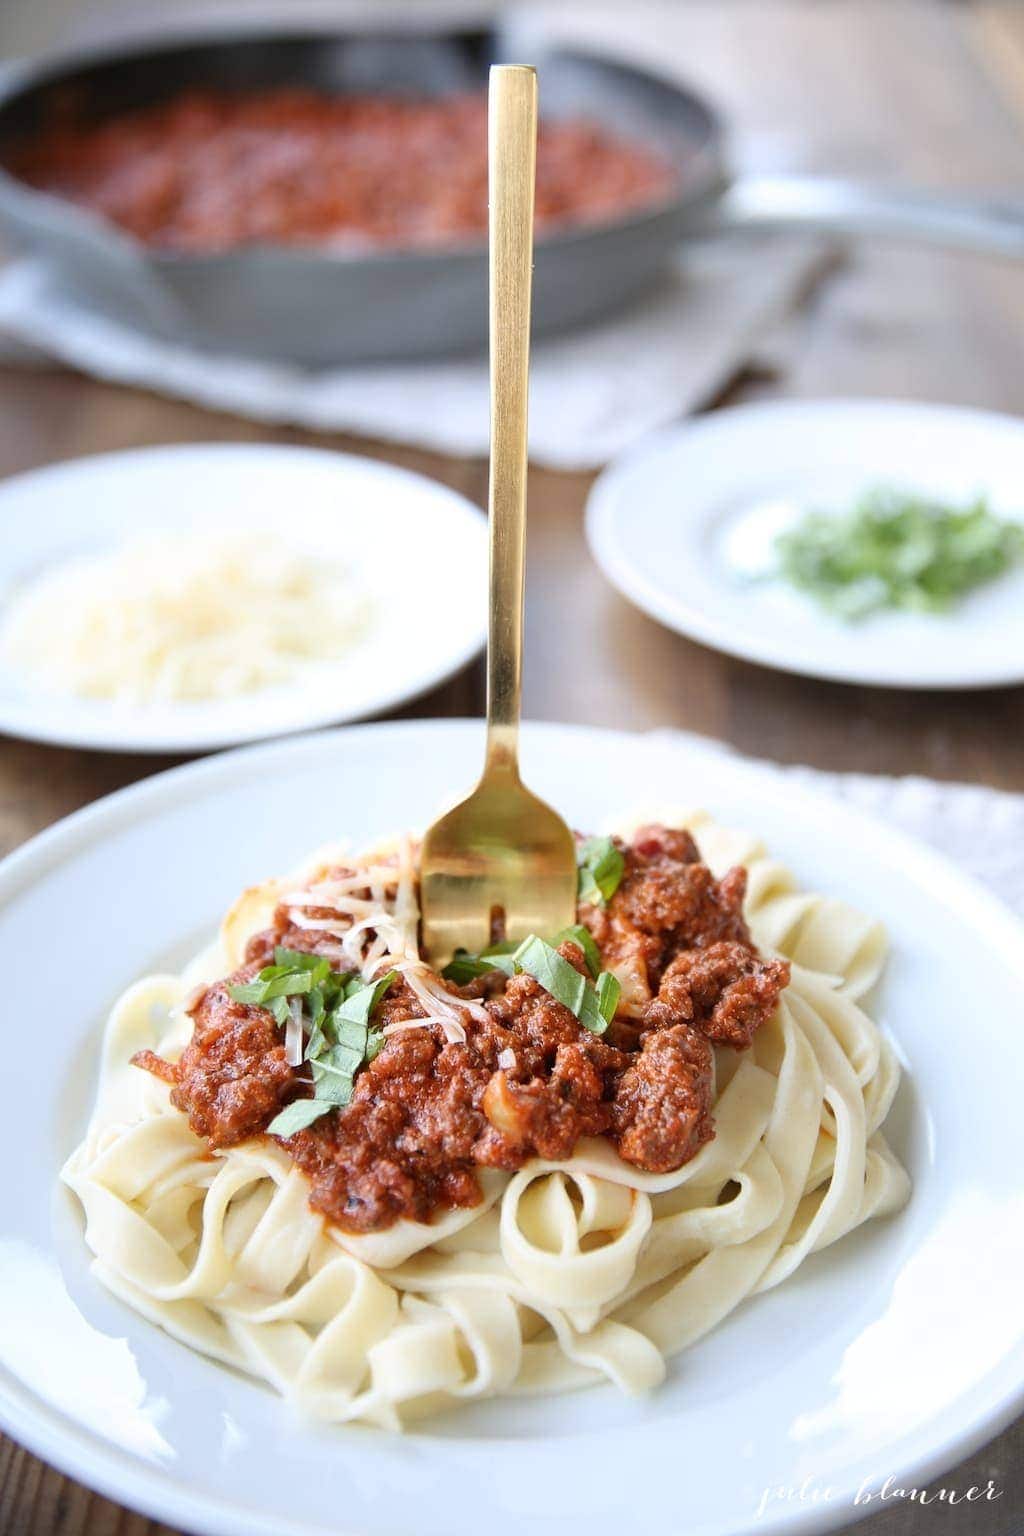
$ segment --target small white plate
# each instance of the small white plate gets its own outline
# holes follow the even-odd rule
[[[371,616],[365,633],[341,660],[304,669],[289,684],[210,701],[136,706],[43,693],[0,661],[0,731],[31,739],[110,751],[194,752],[382,713],[436,686],[469,662],[486,639],[486,518],[463,497],[439,483],[374,460],[302,447],[224,444],[165,447],[91,457],[13,478],[0,485],[0,613],[23,583],[73,557],[101,553],[137,536],[178,531],[244,531],[257,540],[265,529],[320,558],[333,558],[351,571],[354,587],[369,598]]]
[[[525,779],[582,828],[645,804],[703,805],[725,824],[756,830],[804,885],[853,902],[888,924],[894,953],[874,1010],[892,1032],[908,1067],[886,1131],[915,1182],[909,1206],[896,1217],[870,1223],[807,1262],[783,1285],[746,1303],[672,1364],[665,1387],[641,1402],[603,1386],[563,1397],[485,1402],[397,1438],[369,1429],[302,1425],[272,1393],[189,1351],[102,1290],[89,1273],[79,1214],[56,1176],[84,1129],[94,1089],[101,1022],[118,992],[145,971],[178,965],[200,947],[238,891],[337,835],[359,842],[426,821],[476,776],[483,732],[475,722],[410,722],[321,734],[213,758],[148,780],[72,817],[7,860],[0,872],[0,950],[4,955],[4,1102],[0,1139],[0,1422],[38,1454],[114,1498],[202,1536],[493,1536],[618,1536],[623,1529],[674,1536],[806,1536],[880,1508],[855,1493],[930,1482],[1006,1423],[1024,1401],[1024,1139],[1019,1082],[1024,933],[1009,913],[937,856],[849,808],[690,745],[578,728],[539,725],[524,733]]]
[[[1024,421],[949,407],[888,402],[828,401],[741,406],[656,434],[605,472],[593,488],[586,516],[591,551],[609,581],[627,598],[663,624],[718,650],[785,671],[852,683],[905,688],[976,688],[1024,682],[1024,566],[978,589],[945,615],[880,613],[852,625],[831,617],[810,597],[762,573],[771,565],[773,537],[808,509],[844,512],[868,489],[894,487],[960,505],[983,493],[997,515],[1024,520]]]

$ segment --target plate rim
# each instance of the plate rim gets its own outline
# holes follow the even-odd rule
[[[157,756],[184,753],[207,753],[260,744],[309,731],[370,721],[382,714],[416,702],[454,678],[482,653],[486,640],[486,620],[482,617],[475,633],[463,642],[441,669],[425,679],[387,685],[368,712],[348,713],[341,702],[310,715],[297,726],[262,729],[254,722],[253,728],[219,734],[215,730],[189,733],[170,730],[137,734],[128,717],[125,729],[95,733],[12,717],[0,699],[0,732],[16,739],[89,751]],[[219,439],[208,442],[197,440],[87,452],[0,478],[0,524],[5,514],[3,503],[8,489],[72,476],[82,466],[115,466],[124,462],[199,456],[228,457],[234,454],[316,460],[344,471],[354,465],[387,479],[404,481],[412,492],[424,488],[444,496],[466,516],[466,525],[486,538],[487,516],[467,495],[439,479],[374,456],[307,443],[285,443],[262,439],[249,442]]]
[[[588,493],[584,521],[588,550],[607,582],[636,608],[673,632],[716,651],[775,672],[852,686],[931,693],[984,691],[1024,684],[1024,658],[1009,663],[1001,670],[993,666],[972,678],[928,680],[894,668],[886,675],[823,660],[812,651],[801,665],[751,644],[740,643],[706,609],[690,604],[684,596],[670,601],[661,589],[621,558],[621,544],[612,528],[620,483],[651,454],[693,438],[719,425],[753,417],[810,417],[844,413],[891,412],[980,425],[1020,436],[1024,457],[1024,418],[977,407],[894,397],[836,396],[804,400],[790,399],[744,402],[659,428],[610,462],[601,472]]]
[[[4,1365],[0,1369],[0,1428],[42,1460],[119,1504],[204,1536],[358,1536],[357,1528],[271,1515],[217,1495],[194,1493],[161,1466],[139,1462],[96,1430],[83,1427],[43,1401]],[[385,739],[438,731],[452,735],[471,727],[483,737],[480,719],[459,717],[370,723],[284,737],[200,759],[156,773],[85,806],[32,837],[0,861],[0,904],[5,902],[114,827],[127,825],[188,799],[194,781],[245,780],[269,760],[330,752],[353,736]],[[795,791],[843,829],[885,839],[906,868],[1001,933],[1024,955],[1024,921],[979,881],[937,851],[861,807],[802,784]],[[938,1476],[995,1436],[1024,1410],[1024,1368],[1011,1387],[987,1398],[960,1428],[890,1470],[899,1484]],[[833,1503],[787,1504],[740,1529],[772,1536],[814,1536],[877,1513],[873,1506],[857,1507],[837,1498]],[[682,736],[673,742],[656,733],[539,721],[524,723],[524,737],[578,737],[580,741],[613,739],[685,755],[714,749],[716,744]],[[772,799],[788,799],[785,784],[765,781],[757,792]],[[737,769],[757,773],[758,760],[734,753]],[[687,1536],[700,1536],[705,1524]]]

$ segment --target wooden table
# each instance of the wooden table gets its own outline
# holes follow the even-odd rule
[[[906,179],[951,189],[1021,188],[1024,120],[1024,9],[1013,0],[948,5],[935,0],[758,0],[713,0],[652,6],[560,6],[554,24],[689,76],[721,100],[735,122],[737,159],[752,168],[817,169]],[[659,628],[610,591],[587,557],[580,532],[590,476],[534,470],[530,484],[531,530],[525,706],[530,716],[639,729],[675,725],[723,739],[744,752],[831,768],[930,775],[1024,790],[1024,688],[960,695],[910,695],[831,685],[771,673],[700,648]],[[820,284],[760,363],[731,384],[724,399],[867,395],[932,399],[1019,412],[1024,409],[1024,268],[982,259],[862,244]],[[49,369],[0,371],[0,474],[11,474],[75,455],[147,444],[203,440],[327,442],[423,471],[485,502],[485,466],[346,438],[265,428]],[[61,815],[166,766],[167,759],[84,754],[4,740],[0,754],[0,849],[5,852]],[[0,1440],[0,1531],[8,1536],[154,1534],[159,1528],[74,1484],[8,1441]],[[1024,1421],[942,1481],[959,1489],[993,1478],[1004,1493],[1000,1501],[947,1508],[891,1503],[862,1529],[874,1536],[914,1536],[943,1526],[961,1536],[1010,1536],[1024,1507]],[[405,715],[459,715],[481,711],[483,677],[477,665]]]

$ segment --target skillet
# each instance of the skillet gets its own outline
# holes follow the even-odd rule
[[[91,211],[29,187],[0,169],[0,230],[15,247],[44,259],[55,282],[85,305],[187,346],[311,365],[438,355],[482,347],[487,335],[487,250],[479,241],[430,250],[400,249],[351,254],[312,248],[251,246],[212,254],[152,250]],[[800,227],[893,235],[1024,257],[1024,209],[1007,203],[953,202],[932,196],[815,178],[730,178],[721,119],[709,103],[685,86],[604,57],[554,48],[538,58],[542,111],[551,118],[582,114],[664,153],[677,169],[677,185],[663,201],[604,223],[542,232],[537,241],[533,309],[537,334],[589,321],[622,305],[656,281],[684,239],[725,229]],[[186,41],[130,43],[113,50],[50,57],[21,71],[0,90],[0,148],[43,125],[56,110],[82,124],[155,102],[192,86],[252,91],[291,83],[321,90],[439,95],[484,87],[488,66],[505,56],[500,29],[439,32],[245,34]]]

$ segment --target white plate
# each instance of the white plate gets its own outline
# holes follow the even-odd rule
[[[67,558],[110,549],[131,536],[181,530],[273,532],[315,555],[333,557],[351,570],[354,584],[371,599],[373,615],[366,634],[342,660],[310,669],[288,685],[209,702],[141,707],[45,695],[0,663],[0,731],[27,738],[98,749],[149,752],[200,751],[383,712],[434,687],[467,663],[484,643],[486,612],[486,518],[465,499],[442,484],[374,460],[302,447],[224,444],[166,447],[91,457],[7,480],[0,487],[0,609],[25,581]]]
[[[539,725],[525,734],[526,779],[583,828],[645,801],[704,805],[725,823],[756,829],[809,887],[833,893],[885,919],[895,952],[877,1007],[909,1064],[891,1122],[894,1143],[915,1181],[911,1203],[900,1216],[870,1224],[807,1263],[784,1285],[747,1303],[673,1365],[665,1388],[640,1403],[601,1387],[566,1397],[489,1403],[400,1438],[365,1429],[303,1428],[271,1393],[187,1351],[107,1294],[90,1278],[77,1210],[56,1181],[61,1162],[81,1135],[92,1098],[100,1023],[121,988],[148,969],[178,964],[199,946],[238,891],[336,834],[360,840],[423,821],[474,777],[483,741],[475,722],[367,726],[233,753],[158,776],[74,816],[11,857],[0,871],[0,950],[4,955],[4,1108],[0,1129],[0,1422],[37,1453],[115,1498],[188,1530],[232,1536],[479,1536],[482,1520],[491,1536],[617,1536],[623,1530],[717,1536],[821,1530],[879,1506],[851,1504],[862,1481],[920,1480],[940,1472],[1000,1428],[1024,1397],[1024,1193],[1019,1061],[1024,965],[1022,929],[1007,911],[934,855],[852,810],[690,747],[588,729]],[[809,1477],[811,1491],[758,1510],[765,1488],[796,1488]]]
[[[609,581],[637,606],[677,632],[732,655],[795,673],[853,683],[908,688],[970,688],[1024,682],[1024,565],[968,595],[954,610],[939,617],[885,612],[851,625],[829,616],[810,598],[776,579],[750,579],[771,562],[773,536],[808,508],[844,512],[867,489],[895,486],[959,504],[984,493],[997,514],[1024,520],[1024,421],[947,407],[886,402],[838,401],[757,405],[728,410],[656,434],[598,478],[588,505],[587,530],[592,553]]]

